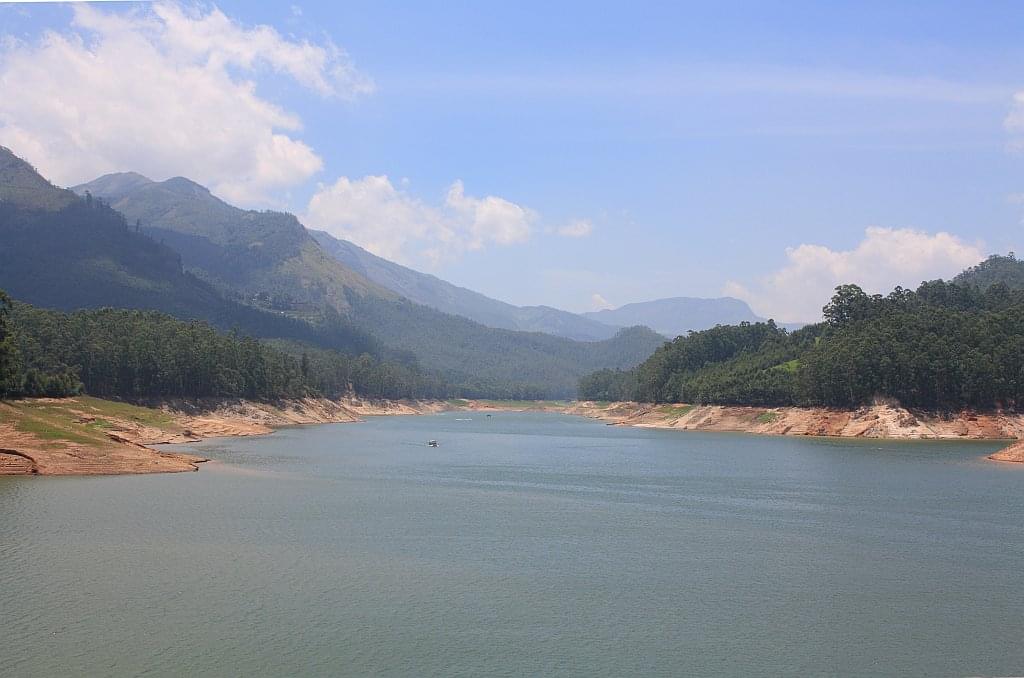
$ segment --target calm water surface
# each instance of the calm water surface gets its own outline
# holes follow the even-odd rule
[[[735,675],[962,676],[1024,674],[1024,469],[979,460],[999,444],[810,440],[615,428],[584,419],[542,414],[448,414],[285,430],[263,438],[212,441],[192,447],[219,460],[194,474],[133,477],[0,479],[0,674],[15,676],[86,675],[408,675],[514,676]]]

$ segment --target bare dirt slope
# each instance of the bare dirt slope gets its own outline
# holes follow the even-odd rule
[[[190,455],[157,452],[146,447],[132,438],[138,431],[166,430],[168,437],[179,435],[170,419],[166,421],[139,408],[87,398],[69,399],[37,399],[0,404],[0,474],[75,474],[88,475],[194,471],[203,458]]]
[[[1011,413],[979,413],[968,411],[947,415],[911,411],[890,403],[880,403],[853,410],[789,407],[773,408],[709,405],[656,405],[637,403],[612,403],[578,402],[566,408],[566,412],[599,419],[618,425],[689,430],[742,432],[770,435],[798,435],[908,439],[1024,439],[1024,416]],[[1024,460],[1024,447],[1017,445],[991,456],[998,460]]]
[[[193,471],[206,459],[191,455],[160,452],[146,446],[155,444],[192,442],[211,437],[261,435],[286,426],[359,421],[364,416],[425,413],[445,409],[446,403],[413,401],[383,402],[350,398],[334,401],[321,398],[308,398],[272,403],[258,403],[242,400],[179,400],[150,403],[150,408],[82,396],[63,399],[30,399],[0,403],[0,474],[115,474]]]

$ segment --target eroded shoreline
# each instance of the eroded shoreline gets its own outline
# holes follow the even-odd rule
[[[504,401],[472,400],[428,401],[376,401],[354,398],[335,400],[308,398],[267,404],[241,400],[172,400],[147,403],[148,407],[84,397],[61,399],[37,399],[0,403],[0,475],[90,475],[180,472],[197,470],[206,457],[152,449],[150,445],[191,443],[209,438],[263,435],[285,426],[357,422],[368,416],[413,415],[452,411],[548,411],[598,419],[612,425],[666,429],[750,433],[760,435],[792,435],[886,439],[1005,440],[1012,443],[987,458],[1003,462],[1024,462],[1024,415],[1009,413],[972,413],[941,414],[910,411],[893,404],[878,404],[853,410],[790,407],[772,408],[708,405],[657,405],[624,402]]]
[[[851,410],[810,407],[779,407],[773,408],[713,405],[658,405],[628,402],[601,402],[581,401],[566,407],[564,412],[602,420],[612,425],[666,429],[750,433],[760,435],[780,435],[909,440],[980,440],[1007,441],[1011,444],[987,457],[993,461],[1024,462],[1024,415],[1013,413],[982,413],[967,411],[952,414],[912,411],[890,403],[880,403]]]
[[[444,402],[426,401],[377,402],[353,398],[333,401],[321,398],[309,398],[269,403],[260,403],[242,400],[173,400],[146,403],[148,407],[82,396],[74,398],[40,399],[0,402],[0,475],[107,475],[196,471],[207,458],[183,453],[154,450],[151,445],[188,443],[216,437],[263,435],[285,426],[330,423],[356,422],[367,416],[399,414],[420,414],[445,409]]]

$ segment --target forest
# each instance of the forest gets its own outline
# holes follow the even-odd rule
[[[0,398],[35,396],[61,397],[84,392],[94,396],[133,399],[172,397],[236,397],[265,401],[314,395],[337,397],[350,393],[373,398],[434,398],[448,396],[446,384],[436,376],[425,374],[414,365],[379,359],[365,352],[355,356],[287,341],[275,346],[237,332],[221,333],[203,321],[182,321],[159,312],[105,308],[64,313],[13,302],[0,291]]]
[[[664,344],[633,371],[600,370],[581,379],[578,392],[582,399],[769,406],[800,405],[856,407],[880,398],[895,399],[905,406],[938,410],[1015,408],[1024,402],[1024,293],[1021,289],[1023,264],[1013,256],[994,256],[948,283],[940,280],[922,283],[916,290],[897,288],[888,295],[869,295],[855,285],[840,286],[824,310],[824,321],[790,333],[770,322],[722,326],[682,336]]]

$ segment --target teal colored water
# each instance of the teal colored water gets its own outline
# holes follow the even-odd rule
[[[1024,468],[982,461],[998,444],[817,440],[614,428],[589,420],[546,414],[449,415],[381,418],[362,423],[288,429],[267,437],[213,441],[191,447],[220,460],[193,474],[131,477],[0,479],[0,623],[0,674],[18,676],[85,675],[408,675],[514,676],[737,675],[954,676],[1024,673]]]

